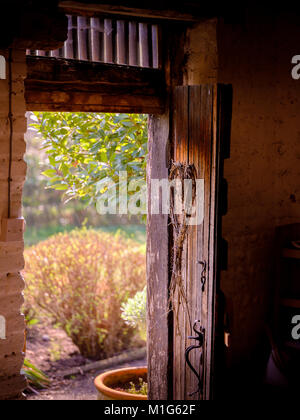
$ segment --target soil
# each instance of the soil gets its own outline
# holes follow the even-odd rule
[[[30,328],[27,333],[27,341],[26,358],[38,368],[42,370],[51,380],[51,384],[50,388],[45,390],[32,392],[26,392],[28,400],[97,400],[97,393],[94,386],[94,378],[104,371],[93,371],[67,379],[60,379],[58,373],[75,367],[79,367],[94,362],[80,355],[78,348],[73,343],[64,331],[49,324],[45,321]],[[146,360],[138,360],[126,364],[115,366],[109,369],[117,369],[125,367],[140,367],[146,365]]]
[[[78,349],[64,331],[49,324],[42,322],[27,330],[26,358],[37,367],[48,375],[52,376],[59,371],[64,370],[78,366],[84,365],[92,361],[81,356]]]

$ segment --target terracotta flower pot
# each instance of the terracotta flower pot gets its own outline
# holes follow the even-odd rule
[[[147,367],[138,367],[136,368],[128,368],[116,370],[109,371],[102,374],[96,378],[94,382],[99,394],[98,399],[101,400],[147,400],[147,396],[127,393],[127,392],[114,389],[124,386],[129,387],[131,382],[139,380],[140,377],[145,381],[147,381]]]

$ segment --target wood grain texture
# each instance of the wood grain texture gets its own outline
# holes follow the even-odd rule
[[[88,60],[88,22],[86,17],[79,17],[81,16],[77,17],[77,24],[78,30],[77,34],[78,38],[78,59],[81,60]]]
[[[67,16],[68,20],[68,35],[67,39],[64,44],[64,56],[68,59],[73,59],[74,57],[74,44],[73,39],[72,20],[72,16]]]
[[[167,400],[169,397],[169,381],[170,373],[169,369],[170,353],[172,350],[169,345],[169,329],[168,316],[169,264],[170,258],[169,254],[168,231],[168,215],[153,215],[149,214],[147,224],[147,273],[148,295],[148,317],[147,321],[148,329],[148,364],[149,400]],[[151,179],[168,179],[168,162],[166,162],[166,152],[169,139],[169,116],[166,114],[160,117],[151,117],[149,127],[149,157],[147,171],[147,177],[149,200],[149,204],[151,207]]]
[[[96,62],[100,62],[101,60],[101,53],[103,49],[103,47],[101,41],[100,32],[101,28],[100,19],[98,18],[91,18],[91,33],[90,37],[91,49],[91,57],[92,61]],[[102,31],[104,30],[103,28]]]
[[[25,94],[28,110],[70,111],[93,112],[124,112],[158,114],[163,114],[165,107],[166,90],[163,72],[159,70],[128,67],[98,63],[78,62],[59,59],[27,57],[27,64],[28,74],[25,83]]]
[[[117,64],[127,64],[127,60],[126,53],[127,51],[125,27],[125,22],[120,20],[117,20]]]
[[[12,398],[18,398],[26,386],[26,381],[21,372],[24,360],[24,339],[25,325],[24,318],[21,314],[21,309],[24,303],[23,292],[25,286],[24,281],[20,273],[24,268],[24,259],[23,255],[24,247],[23,237],[19,220],[13,220],[21,217],[22,211],[22,190],[26,174],[26,165],[23,159],[26,145],[24,139],[26,128],[24,89],[24,80],[26,73],[26,62],[25,51],[12,50],[12,90],[13,94],[12,109],[14,135],[11,153],[9,145],[10,133],[7,117],[9,109],[8,102],[8,78],[0,81],[0,123],[1,127],[0,134],[0,142],[1,146],[0,155],[0,229],[1,233],[0,242],[0,315],[5,318],[5,339],[0,339],[0,400]],[[8,198],[8,179],[10,158],[12,159],[11,174],[11,194]],[[8,203],[10,199],[10,220],[8,220]],[[1,55],[8,57],[8,51],[1,51]]]
[[[159,43],[160,37],[160,33],[158,25],[153,25],[151,26],[152,46],[152,67],[155,68],[159,68],[160,64],[160,47]]]
[[[105,19],[104,22],[104,59],[106,63],[113,63],[114,59],[113,40],[113,29],[112,20],[110,19]]]
[[[148,25],[145,23],[140,23],[138,24],[139,30],[139,55],[140,59],[139,60],[140,66],[145,67],[149,67],[150,65],[149,52],[149,40]]]
[[[198,380],[186,365],[184,356],[185,350],[188,346],[195,343],[188,338],[192,332],[185,307],[182,304],[178,320],[174,319],[174,361],[173,370],[174,400],[191,399],[209,399],[211,395],[211,382],[214,361],[213,354],[215,307],[217,275],[218,271],[217,261],[217,247],[220,234],[218,223],[218,187],[220,168],[219,160],[220,152],[219,118],[220,106],[220,94],[221,86],[203,85],[195,86],[176,87],[174,95],[174,130],[173,135],[174,153],[173,157],[176,162],[195,164],[198,179],[204,179],[204,222],[196,226],[190,226],[185,244],[183,260],[183,278],[192,322],[199,319],[205,330],[204,361],[203,375],[204,379],[203,396],[199,393],[192,396],[188,395],[198,389]],[[195,350],[191,355],[191,361],[195,368],[200,371],[200,350]],[[207,266],[205,288],[202,292],[201,275],[202,267],[197,261],[205,261]]]
[[[137,27],[137,23],[135,22],[129,22],[129,65],[133,66],[137,66],[138,64],[138,42]]]
[[[174,130],[173,136],[174,150],[174,162],[188,163],[189,117],[189,90],[184,87],[179,87],[175,89],[174,102],[174,114],[173,118]],[[185,309],[181,306],[178,310],[178,316],[177,321],[174,316],[174,346],[173,350],[174,354],[173,359],[173,385],[174,399],[177,400],[183,399],[183,395],[185,395],[185,386],[186,378],[185,359],[184,355],[186,347],[186,335],[190,335],[190,331],[186,327],[187,322]],[[188,249],[187,242],[185,242],[183,251],[182,262],[182,276],[185,287],[186,293],[188,281],[187,275],[188,257]],[[174,306],[179,305],[178,293],[175,298]]]

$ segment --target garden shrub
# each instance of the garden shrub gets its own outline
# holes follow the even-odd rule
[[[141,338],[145,340],[147,335],[146,330],[146,318],[147,296],[147,289],[146,287],[141,291],[136,293],[136,294],[133,298],[129,298],[128,301],[121,306],[122,314],[122,319],[124,319],[128,325],[138,328]]]
[[[59,234],[25,251],[25,278],[27,286],[25,294],[27,307],[39,308],[63,328],[78,347],[83,355],[90,358],[104,358],[129,347],[135,330],[123,320],[121,308],[122,303],[135,295],[145,284],[145,256],[136,243],[120,236],[92,230],[84,229],[63,234]]]

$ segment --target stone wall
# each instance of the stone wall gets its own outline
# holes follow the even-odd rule
[[[6,339],[0,339],[0,399],[13,398],[19,397],[25,386],[25,379],[20,373],[23,364],[24,356],[23,352],[24,346],[24,318],[21,314],[21,308],[23,301],[23,294],[24,282],[20,273],[24,266],[23,251],[24,246],[23,242],[4,242],[2,238],[0,245],[0,315],[6,319]],[[13,139],[12,158],[11,208],[11,218],[19,218],[22,214],[22,189],[26,174],[26,165],[23,159],[25,148],[24,135],[26,128],[24,90],[24,80],[26,73],[25,51],[14,50],[12,54],[12,77],[13,81],[12,88]],[[8,67],[7,63],[7,75],[6,80],[0,80],[0,221],[8,217],[8,181],[10,128],[8,116],[9,112],[9,96]],[[1,55],[8,59],[8,51],[0,51]]]

